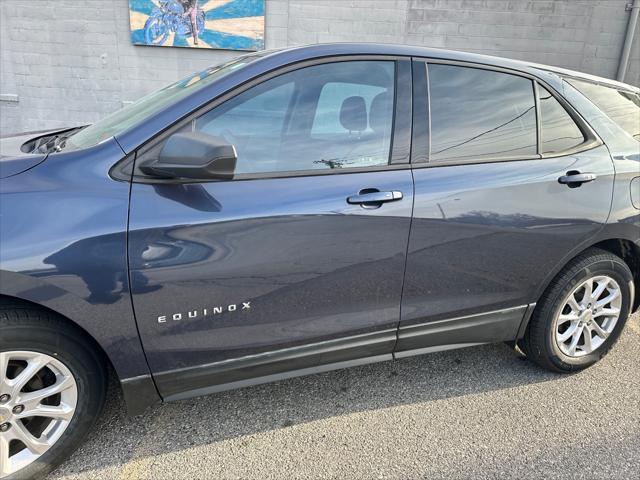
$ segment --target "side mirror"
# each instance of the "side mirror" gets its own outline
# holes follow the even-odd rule
[[[140,171],[145,174],[160,178],[193,181],[206,181],[212,179],[233,179],[237,158],[235,147],[219,137],[212,136],[202,132],[193,131],[175,133],[166,140],[159,154],[157,159],[143,164],[139,166]]]

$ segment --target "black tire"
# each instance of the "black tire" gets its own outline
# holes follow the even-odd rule
[[[517,344],[529,359],[549,370],[563,373],[579,371],[592,365],[605,356],[619,338],[629,315],[634,289],[632,273],[626,263],[620,258],[606,251],[596,248],[591,248],[572,260],[556,277],[548,287],[538,302],[527,328],[524,338]],[[622,298],[619,318],[613,330],[601,346],[589,354],[578,357],[571,357],[561,351],[555,339],[554,320],[564,300],[576,287],[589,278],[598,275],[606,275],[614,279],[620,287]]]
[[[76,449],[93,426],[103,407],[107,383],[107,373],[102,355],[95,346],[79,329],[75,328],[53,313],[30,306],[23,306],[5,303],[0,305],[0,352],[24,350],[48,354],[61,362],[73,373],[78,391],[78,396],[76,410],[68,426],[57,442],[36,461],[2,480],[38,479],[43,477],[63,461]]]

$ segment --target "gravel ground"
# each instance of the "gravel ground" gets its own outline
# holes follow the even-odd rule
[[[401,478],[640,478],[640,316],[635,314],[614,350],[601,363],[579,374],[564,376],[545,372],[503,345],[470,348],[299,378],[155,407],[142,416],[127,419],[117,389],[113,388],[105,412],[83,447],[50,477],[58,479],[182,479],[226,478],[243,479],[339,478],[352,479]]]

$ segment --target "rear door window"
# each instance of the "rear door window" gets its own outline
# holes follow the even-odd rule
[[[430,161],[446,161],[500,159],[523,157],[535,157],[537,153],[537,134],[535,100],[532,80],[523,77],[489,70],[440,64],[429,64],[428,68],[431,121],[431,144]]]
[[[567,79],[568,82],[585,96],[601,110],[612,120],[633,137],[640,142],[640,96],[636,93],[630,91],[615,89],[615,88],[572,79]]]

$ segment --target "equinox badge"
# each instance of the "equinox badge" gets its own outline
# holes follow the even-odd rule
[[[225,306],[219,306],[197,310],[191,310],[186,312],[186,314],[181,312],[170,315],[162,315],[157,317],[158,323],[166,323],[168,319],[175,321],[179,321],[185,319],[192,319],[209,316],[213,316],[227,312],[235,312],[241,310],[249,310],[251,307],[251,302],[242,302],[242,304],[232,304]]]

